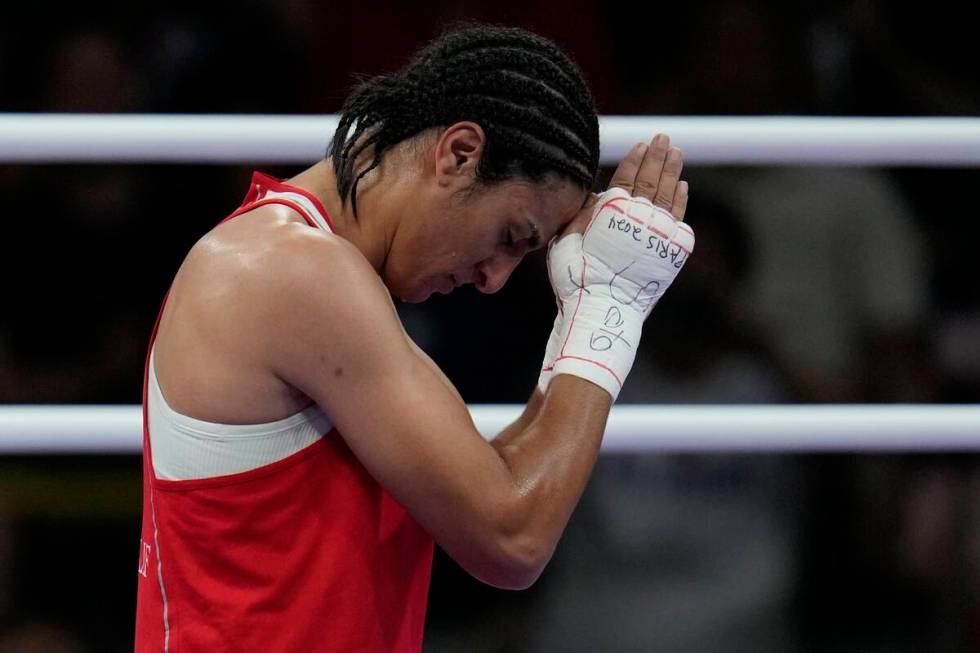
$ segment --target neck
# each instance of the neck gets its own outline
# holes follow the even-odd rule
[[[308,191],[321,201],[337,234],[355,246],[380,275],[396,232],[398,216],[384,208],[397,204],[382,201],[382,188],[372,188],[373,192],[367,192],[368,178],[361,181],[358,194],[358,217],[354,217],[350,202],[345,204],[339,194],[332,162],[324,159],[285,182]]]

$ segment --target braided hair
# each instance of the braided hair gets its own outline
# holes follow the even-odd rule
[[[396,73],[371,78],[361,84],[346,101],[328,155],[332,160],[340,196],[346,204],[349,197],[356,216],[358,182],[381,163],[386,150],[428,129],[470,120],[480,125],[486,134],[486,145],[476,172],[476,181],[485,185],[519,177],[539,182],[552,172],[590,190],[598,168],[599,154],[598,120],[594,101],[580,70],[552,41],[521,29],[478,25],[449,31],[420,51],[406,67]],[[370,165],[358,173],[356,162],[370,148]]]

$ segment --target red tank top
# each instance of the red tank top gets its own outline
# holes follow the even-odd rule
[[[420,651],[432,560],[433,540],[359,463],[335,428],[311,445],[286,458],[246,472],[202,479],[174,481],[154,477],[144,378],[143,522],[140,546],[135,651],[177,653],[312,653],[342,651]],[[289,200],[265,197],[268,192],[298,193],[309,199],[328,222],[327,213],[313,195],[256,172],[243,204],[227,220],[268,202],[290,205],[314,227],[318,226],[308,211]],[[160,318],[150,340],[151,351]]]

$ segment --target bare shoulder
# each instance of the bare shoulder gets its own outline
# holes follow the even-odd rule
[[[283,310],[283,304],[299,303],[308,308],[309,301],[341,298],[357,289],[362,293],[369,289],[387,296],[377,275],[360,252],[343,238],[297,221],[290,209],[277,205],[267,205],[218,226],[199,240],[190,251],[176,281],[191,287],[194,293],[225,310],[234,308],[228,304],[241,304],[242,311]]]
[[[249,360],[253,367],[268,367],[281,356],[285,343],[327,338],[337,347],[343,344],[350,329],[363,329],[365,324],[398,322],[389,294],[373,268],[352,244],[340,237],[300,223],[288,209],[271,204],[222,224],[201,238],[190,251],[176,277],[161,328],[164,347],[173,339],[176,348],[186,350],[192,340],[195,348],[204,349],[198,334],[222,334],[208,339],[207,350],[226,359]]]
[[[242,346],[246,346],[256,361],[265,363],[284,378],[292,375],[279,368],[305,364],[315,351],[329,358],[341,358],[345,353],[361,357],[371,339],[407,340],[388,292],[375,270],[354,245],[337,235],[313,228],[292,218],[279,206],[267,206],[233,220],[200,240],[187,263],[203,267],[194,274],[200,284],[195,292],[208,305],[202,310],[221,310],[215,318],[234,328]]]
[[[354,246],[337,236],[308,226],[286,208],[271,204],[223,223],[201,238],[189,252],[174,281],[157,334],[157,376],[168,391],[168,399],[183,408],[185,413],[220,421],[247,416],[254,421],[266,421],[294,411],[305,402],[289,379],[296,367],[322,358],[316,353],[359,355],[358,340],[350,335],[362,329],[357,323],[388,323],[390,331],[401,330],[388,293],[371,266]],[[210,398],[207,406],[198,405],[202,396]]]
[[[263,245],[262,262],[247,273],[256,275],[255,284],[264,291],[270,304],[288,311],[293,307],[307,316],[318,315],[322,318],[354,309],[361,311],[394,313],[394,308],[387,290],[377,273],[357,248],[342,237],[298,224],[291,224],[277,231],[276,235]]]

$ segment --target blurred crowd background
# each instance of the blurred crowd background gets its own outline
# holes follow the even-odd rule
[[[724,115],[888,115],[977,116],[980,112],[973,25],[957,2],[901,3],[843,0],[803,4],[736,0],[633,4],[579,0],[305,2],[281,0],[61,3],[44,1],[5,4],[0,25],[0,112],[336,113],[358,76],[388,72],[454,21],[465,19],[519,25],[553,38],[574,57],[589,77],[601,114]],[[549,569],[532,590],[513,594],[481,586],[440,555],[435,568],[426,638],[426,651],[980,651],[980,468],[976,455],[942,455],[647,455],[603,457]],[[646,326],[645,343],[620,401],[637,403],[976,402],[980,399],[980,297],[975,168],[705,167],[687,165],[692,197],[687,218],[698,232],[698,252]],[[161,298],[189,246],[240,203],[253,168],[287,178],[300,170],[256,161],[239,165],[0,165],[0,403],[139,403],[146,342]],[[121,652],[132,648],[141,492],[139,459],[130,456],[0,457],[0,652]],[[529,259],[495,297],[465,290],[400,310],[408,330],[445,370],[468,402],[523,402],[533,385],[555,310],[540,257]]]

